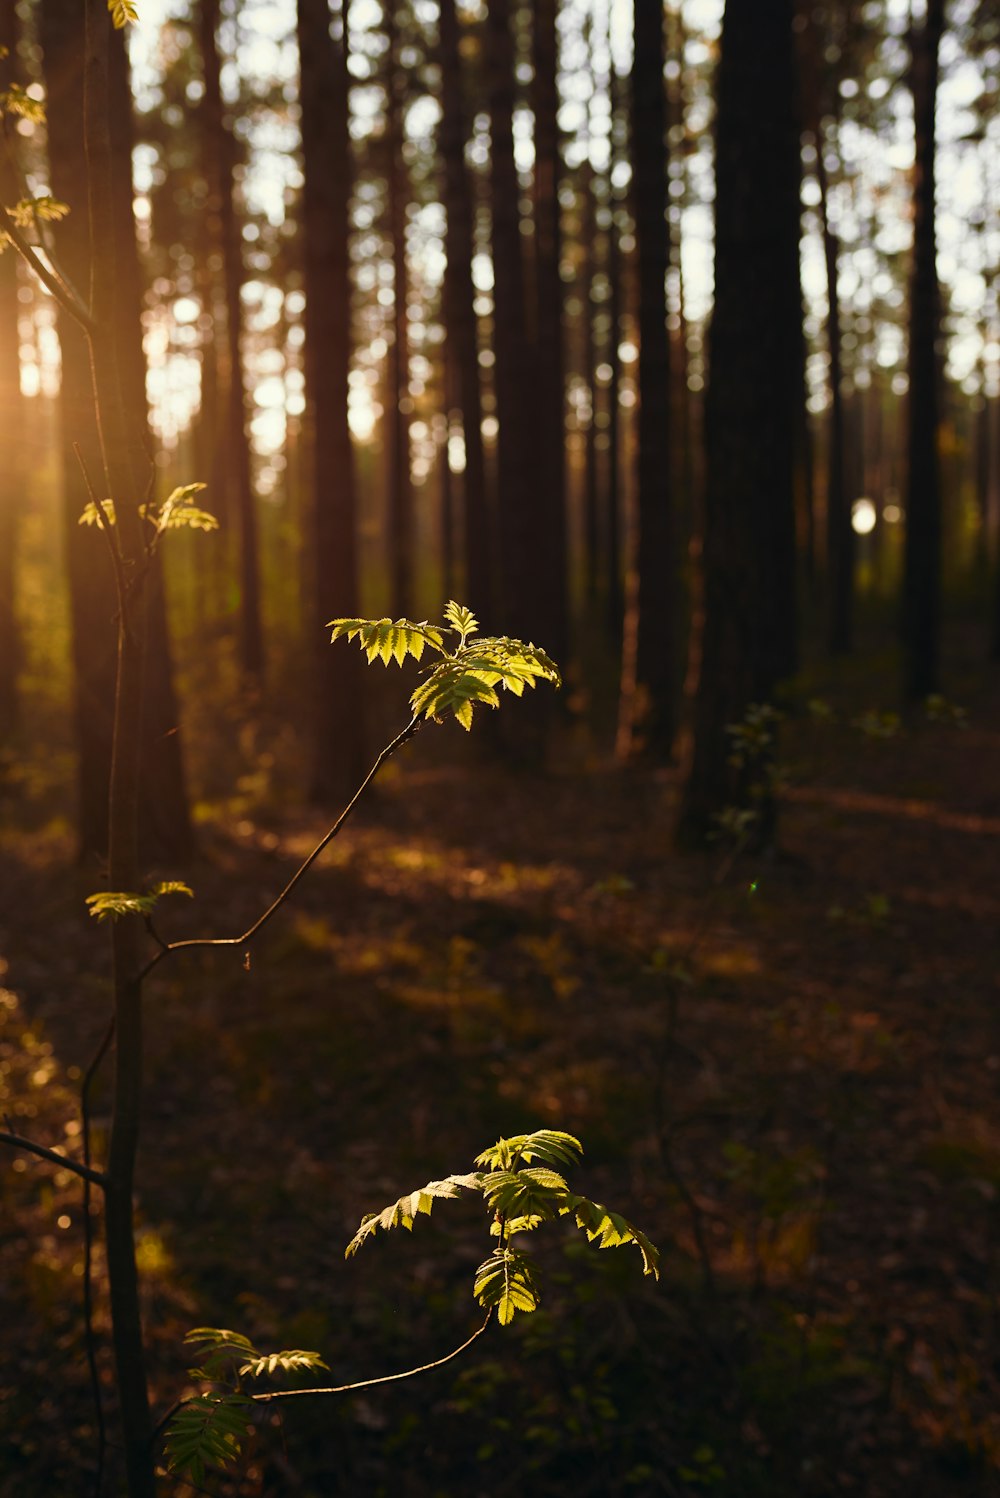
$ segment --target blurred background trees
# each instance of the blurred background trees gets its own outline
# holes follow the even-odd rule
[[[306,781],[322,801],[339,796],[373,747],[380,709],[347,655],[327,652],[321,626],[335,614],[437,613],[445,591],[467,598],[485,625],[541,642],[568,666],[570,718],[523,715],[509,748],[542,762],[579,725],[596,751],[664,763],[694,739],[688,806],[704,828],[734,792],[724,772],[725,728],[820,654],[878,649],[900,637],[901,697],[948,688],[948,639],[974,631],[982,654],[1000,653],[1000,563],[997,99],[1000,23],[989,4],[840,0],[759,8],[736,0],[352,1],[146,4],[130,43],[134,127],[121,58],[121,258],[136,316],[120,331],[143,462],[157,487],[202,478],[224,527],[218,542],[172,546],[162,607],[154,608],[147,761],[150,853],[190,847],[180,724],[225,702],[249,764],[261,714],[289,721],[311,758]],[[0,258],[0,372],[5,460],[0,478],[0,719],[9,734],[23,685],[45,679],[45,712],[74,723],[81,851],[100,853],[113,661],[112,597],[99,535],[76,524],[87,490],[73,444],[92,445],[80,343],[7,254]],[[71,207],[64,222],[35,227],[74,284],[87,288],[90,248],[82,195],[79,55],[64,0],[2,1],[3,89],[19,82],[49,116],[4,107],[3,201],[50,192]]]

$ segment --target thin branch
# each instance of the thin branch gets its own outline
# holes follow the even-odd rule
[[[36,250],[25,237],[4,205],[0,202],[0,230],[7,235],[22,257],[60,306],[90,335],[96,325],[88,310],[80,299],[39,257]]]
[[[0,1131],[0,1144],[6,1144],[15,1149],[20,1149],[44,1159],[57,1166],[68,1170],[86,1180],[103,1187],[108,1183],[104,1174],[61,1154],[54,1150],[12,1132]]]
[[[97,1464],[94,1488],[96,1498],[100,1498],[102,1489],[107,1437],[102,1394],[96,1359],[96,1339],[93,1316],[93,1229],[91,1217],[91,1182],[85,1178],[83,1188],[84,1267],[83,1286],[83,1305],[86,1355],[96,1415],[98,1439]],[[98,1047],[88,1067],[81,1084],[81,1121],[84,1164],[90,1169],[91,1163],[90,1130],[90,1087],[110,1046],[115,1030],[115,1019],[113,1014]]]
[[[405,1379],[431,1371],[448,1363],[461,1355],[488,1329],[493,1313],[491,1308],[481,1326],[463,1343],[445,1356],[431,1362],[397,1373],[360,1381],[342,1386],[278,1391],[252,1395],[254,1402],[268,1403],[307,1396],[326,1395],[337,1395]]]
[[[120,542],[115,526],[104,507],[105,502],[98,499],[80,444],[74,441],[73,450],[78,462],[90,500],[94,507],[99,527],[105,536],[112,558],[120,604],[124,604],[125,584]]]
[[[344,1394],[386,1383],[398,1381],[431,1371],[446,1364],[460,1356],[486,1331],[494,1313],[490,1307],[481,1326],[462,1344],[441,1358],[399,1373],[363,1380],[340,1386],[278,1391],[250,1396],[254,1402],[269,1403],[298,1397],[323,1395],[328,1396]],[[154,1447],[180,1409],[192,1403],[197,1396],[192,1396],[175,1402],[160,1419],[150,1437],[150,1448]]]
[[[30,204],[34,226],[40,248],[44,250],[53,273],[70,296],[74,297],[82,307],[86,307],[85,301],[59,262],[55,252],[51,235],[38,210],[38,203],[25,172],[20,155],[10,137],[9,116],[5,115],[3,119],[5,144],[8,159],[21,187],[23,198]]]
[[[351,800],[333,825],[302,863],[272,903],[248,929],[238,936],[219,938],[190,938],[161,945],[161,949],[138,974],[137,980],[140,984],[168,954],[186,949],[227,946],[244,946],[254,939],[288,899],[299,882],[330,842],[338,835],[383,764],[418,731],[422,721],[415,715],[403,730],[381,752]]]

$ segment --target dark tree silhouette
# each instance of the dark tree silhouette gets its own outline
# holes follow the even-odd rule
[[[798,155],[790,0],[779,0],[763,9],[752,0],[727,0],[717,78],[715,300],[709,343],[710,375],[706,404],[705,610],[695,711],[693,755],[682,808],[681,837],[703,838],[715,814],[740,799],[742,789],[730,761],[727,725],[742,721],[750,703],[767,701],[788,664],[789,646],[780,636],[790,614],[794,452],[791,398],[796,383],[798,282]]]
[[[0,739],[10,730],[16,718],[19,647],[15,609],[15,558],[23,480],[19,437],[23,429],[19,411],[20,404],[17,256],[9,251],[0,255],[0,409],[5,415],[6,430],[4,459],[0,467]],[[14,0],[0,0],[0,78],[9,82],[18,29]],[[21,195],[6,149],[0,141],[0,203],[16,203]],[[9,61],[2,61],[4,48]]]
[[[912,702],[938,689],[941,603],[941,479],[938,441],[940,420],[940,369],[937,345],[940,328],[940,298],[936,262],[935,201],[935,125],[939,48],[945,21],[945,0],[929,0],[924,26],[913,36],[911,70],[914,105],[915,165],[913,203],[914,233],[910,293],[909,380],[907,435],[906,521],[903,599],[904,696]]]
[[[312,786],[314,800],[332,802],[358,780],[364,769],[361,661],[352,652],[331,650],[322,627],[331,616],[355,616],[358,611],[357,549],[354,468],[348,416],[348,381],[351,346],[349,250],[349,210],[353,169],[349,139],[346,5],[341,10],[339,39],[332,38],[327,0],[298,0],[297,17],[304,173],[303,218],[305,285],[305,361],[307,408],[312,436],[313,474],[311,531],[315,590],[310,625],[316,672],[313,710],[316,739]]]
[[[388,225],[393,269],[393,336],[390,349],[387,410],[388,502],[387,518],[391,613],[408,617],[414,612],[414,502],[410,463],[410,411],[412,404],[409,391],[408,278],[406,248],[406,209],[409,196],[407,167],[403,156],[406,73],[400,60],[400,38],[393,0],[386,0],[383,12],[387,46],[386,100]]]

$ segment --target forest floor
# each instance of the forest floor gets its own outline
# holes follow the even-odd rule
[[[464,1169],[497,1136],[541,1126],[572,1130],[587,1150],[579,1188],[635,1220],[663,1249],[662,1281],[644,1281],[634,1248],[598,1253],[566,1228],[538,1235],[544,1309],[489,1334],[449,1367],[396,1387],[290,1406],[280,1433],[263,1424],[239,1478],[208,1478],[216,1494],[646,1495],[800,1498],[837,1493],[934,1498],[1000,1493],[1000,1025],[1000,709],[995,682],[967,681],[968,727],[919,720],[884,738],[853,725],[878,697],[848,676],[830,692],[835,721],[792,716],[783,727],[779,851],[765,858],[675,854],[671,842],[674,771],[609,771],[572,752],[558,773],[513,776],[485,763],[456,727],[429,730],[401,755],[252,953],[187,955],[149,981],[147,1102],[140,1170],[141,1260],[157,1409],[185,1386],[184,1330],[205,1324],[237,1327],[262,1345],[320,1349],[337,1383],[399,1370],[449,1352],[476,1327],[471,1274],[490,1246],[474,1204],[444,1202],[413,1233],[376,1242],[345,1264],[343,1250],[361,1216],[427,1180]],[[105,935],[82,911],[99,878],[70,864],[66,817],[53,812],[51,784],[67,777],[58,757],[30,773],[10,757],[0,788],[0,1098],[13,1121],[43,1141],[78,1150],[77,1082],[107,1022]],[[79,1329],[82,1246],[79,1182],[12,1155],[0,1163],[0,1491],[8,1498],[88,1492],[95,1432]],[[159,870],[196,888],[162,918],[170,937],[243,930],[323,830],[273,786],[283,741],[245,752],[242,779],[200,806],[202,855],[192,870]],[[102,1374],[110,1384],[104,1299],[99,1302]]]

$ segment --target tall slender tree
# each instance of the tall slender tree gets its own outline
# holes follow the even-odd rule
[[[945,22],[945,0],[929,0],[924,25],[912,38],[911,74],[914,106],[915,152],[913,203],[913,254],[910,285],[909,380],[907,434],[906,518],[903,602],[904,697],[917,701],[938,689],[941,603],[941,485],[939,447],[940,403],[940,369],[937,346],[940,329],[940,297],[936,259],[935,192],[935,126],[940,44]]]
[[[349,265],[349,214],[353,172],[350,145],[347,6],[342,1],[337,38],[332,35],[328,0],[298,0],[297,12],[304,177],[303,202],[306,409],[310,420],[313,477],[311,530],[313,549],[312,643],[315,674],[314,719],[316,739],[311,788],[314,800],[333,802],[364,772],[364,741],[361,658],[328,648],[322,625],[332,616],[356,616],[359,602],[354,465],[348,417],[348,397],[351,348],[351,289]]]
[[[472,186],[465,158],[467,130],[458,20],[454,0],[441,0],[439,21],[442,77],[442,115],[440,129],[440,149],[443,162],[447,265],[444,286],[444,316],[447,333],[449,406],[461,412],[465,457],[463,481],[464,558],[466,595],[485,618],[492,618],[493,592],[490,558],[490,518],[488,509],[482,431],[482,412],[474,284],[472,276],[474,209]]]
[[[16,257],[9,249],[0,255],[0,410],[5,413],[6,432],[4,460],[0,465],[0,740],[15,722],[18,701],[17,684],[19,649],[15,605],[15,566],[21,486],[19,436],[23,426],[19,416],[20,386],[17,267]],[[14,0],[0,0],[0,91],[12,78],[18,31]],[[0,201],[12,206],[21,196],[4,138],[0,140]],[[8,120],[0,120],[0,131],[6,134]]]
[[[671,502],[670,397],[670,353],[667,333],[666,277],[669,264],[664,13],[660,0],[635,0],[631,114],[631,140],[639,290],[639,402],[637,472],[637,543],[635,561],[638,585],[638,608],[635,668],[641,716],[636,724],[648,750],[660,757],[669,753],[674,735],[676,589],[679,583]]]
[[[221,68],[218,39],[219,0],[201,0],[199,15],[205,91],[202,110],[206,131],[206,174],[210,187],[206,227],[217,234],[216,254],[221,258],[225,312],[225,344],[226,354],[224,427],[217,437],[224,447],[229,494],[227,509],[236,522],[239,590],[238,645],[240,666],[251,682],[260,679],[264,666],[264,646],[261,613],[258,528],[247,427],[245,379],[241,343],[242,326],[241,291],[243,280],[242,243],[235,196],[236,149],[232,132],[227,124],[220,80]]]
[[[408,328],[407,203],[409,198],[407,169],[404,153],[406,74],[400,59],[400,33],[395,0],[384,0],[383,13],[387,48],[386,103],[388,223],[393,271],[393,334],[389,354],[387,437],[388,475],[388,535],[391,611],[393,615],[411,616],[414,610],[415,529],[410,444],[410,344]]]
[[[537,538],[544,585],[534,602],[538,613],[537,631],[549,640],[558,660],[567,659],[567,564],[563,310],[561,259],[562,236],[560,199],[561,157],[559,148],[557,75],[558,65],[557,0],[537,0],[532,9],[533,74],[531,100],[534,116],[535,161],[532,188],[534,235],[534,337],[537,365]]]
[[[788,651],[777,637],[790,610],[779,594],[792,588],[785,540],[793,526],[793,443],[790,400],[796,382],[798,282],[798,131],[795,117],[791,0],[777,0],[763,9],[753,0],[726,0],[717,79],[715,234],[715,303],[710,332],[706,423],[705,610],[694,720],[694,745],[680,820],[684,839],[704,837],[715,815],[747,794],[731,761],[727,725],[742,722],[749,704],[767,702],[787,663]]]

